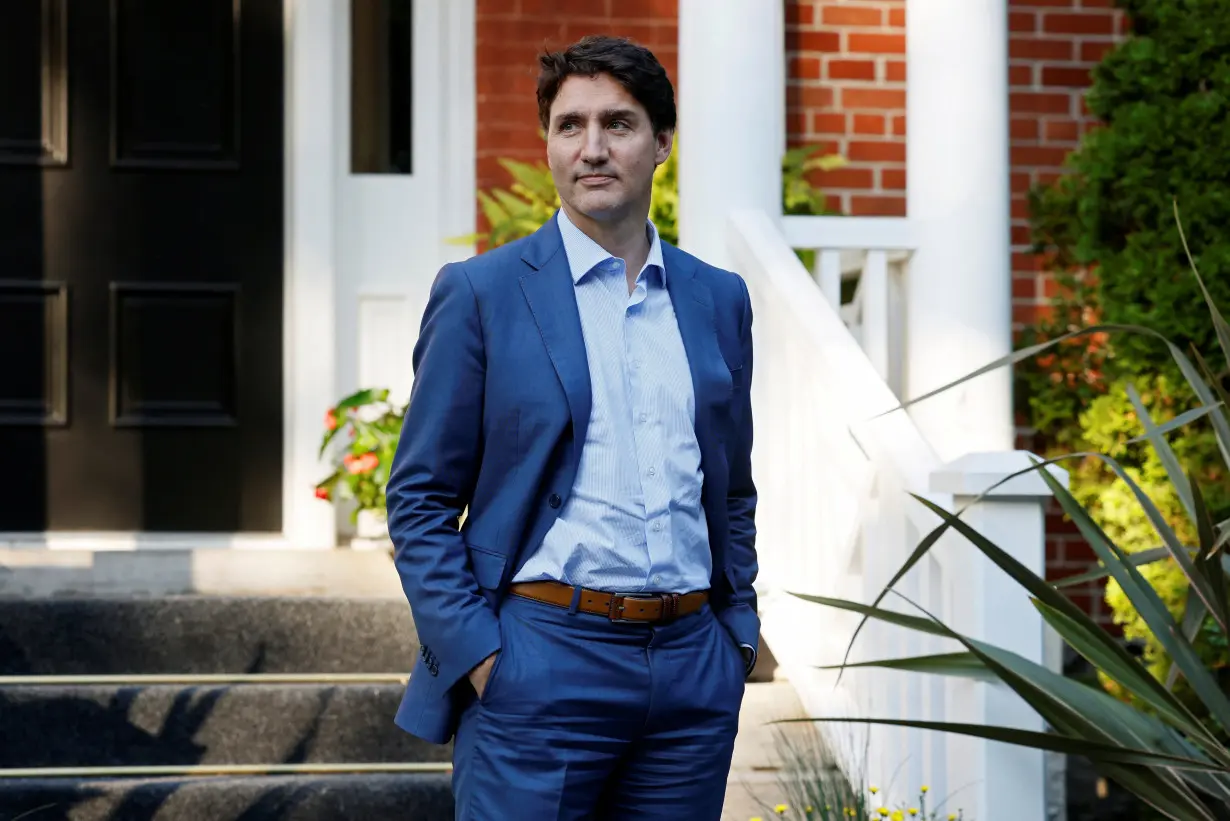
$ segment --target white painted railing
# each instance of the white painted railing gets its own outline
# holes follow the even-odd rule
[[[815,667],[840,663],[859,617],[788,595],[797,592],[870,602],[939,520],[909,494],[915,492],[952,511],[968,488],[1028,463],[1022,454],[990,454],[971,462],[943,466],[900,402],[890,382],[901,379],[900,300],[912,238],[906,221],[784,217],[781,221],[751,209],[730,215],[729,250],[752,295],[754,316],[753,408],[755,416],[754,474],[760,498],[757,516],[761,606],[765,637],[810,715],[971,721],[1041,728],[1007,693],[986,694],[992,685],[878,669],[846,672],[838,689],[835,674]],[[904,800],[925,783],[935,800],[959,789],[949,806],[965,808],[967,818],[1036,821],[1044,792],[1040,754],[936,733],[842,723],[823,726],[830,742],[855,756],[867,740],[866,776]],[[1041,622],[1022,590],[992,567],[961,537],[946,537],[895,589],[958,630],[1041,660]],[[1040,570],[1044,551],[1039,479],[996,507],[981,503],[973,512],[1003,547]],[[851,661],[907,657],[959,649],[957,644],[870,622],[854,645]],[[805,269],[791,247],[818,248],[815,277]],[[1009,620],[990,619],[986,605],[997,602],[1013,608]],[[856,277],[855,300],[840,300],[842,279]],[[891,595],[882,606],[920,614],[901,599]]]
[[[850,332],[866,353],[876,371],[898,397],[904,394],[905,335],[904,330],[905,281],[910,254],[916,248],[909,221],[903,218],[787,217],[782,218],[782,232],[791,248],[815,250],[815,263],[812,274],[823,295],[839,314]]]

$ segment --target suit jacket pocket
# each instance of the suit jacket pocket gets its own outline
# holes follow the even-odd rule
[[[472,571],[480,587],[492,590],[498,589],[501,583],[508,556],[471,545],[467,545]]]

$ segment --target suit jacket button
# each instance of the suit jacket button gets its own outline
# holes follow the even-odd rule
[[[561,506],[562,500],[558,494],[552,494],[549,498],[548,502],[551,508],[557,509]]]

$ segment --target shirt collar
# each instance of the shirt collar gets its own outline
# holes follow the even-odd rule
[[[614,257],[572,223],[562,208],[557,211],[557,221],[574,284],[597,266]],[[663,286],[666,282],[666,273],[662,253],[660,237],[652,221],[646,219],[646,232],[651,244],[645,266],[656,266],[661,275]]]

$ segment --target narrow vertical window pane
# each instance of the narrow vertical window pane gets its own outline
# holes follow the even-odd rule
[[[411,38],[412,0],[351,0],[351,173],[412,173],[412,61]]]

